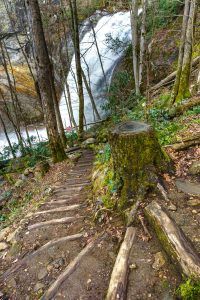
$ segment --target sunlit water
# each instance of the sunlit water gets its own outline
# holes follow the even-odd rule
[[[106,83],[105,81],[96,46],[94,42],[94,36],[91,28],[88,30],[82,39],[80,47],[82,56],[81,63],[85,74],[89,79],[92,92],[99,112],[102,117],[106,112],[102,110],[102,106],[105,102],[106,98],[106,88],[110,83],[114,69],[124,53],[122,51],[114,52],[113,51],[106,41],[109,34],[114,39],[118,38],[124,41],[130,41],[131,39],[130,12],[119,12],[114,14],[108,14],[101,17],[94,28],[101,58],[103,65],[104,72],[106,75]],[[75,56],[73,56],[71,64],[71,70],[68,75],[67,80],[70,90],[72,101],[72,105],[76,122],[78,123],[78,103],[77,86],[74,77],[76,78]],[[85,113],[86,122],[89,123],[93,122],[95,118],[87,91],[84,85]],[[65,128],[71,125],[69,119],[66,103],[66,100],[63,93],[60,103],[60,109],[63,122]],[[0,151],[8,144],[4,134],[0,132]],[[41,139],[46,139],[47,137],[46,130],[43,128],[39,128],[38,131]],[[18,142],[14,133],[9,133],[9,136],[12,143]],[[37,139],[37,133],[33,128],[29,130],[30,136],[35,136]],[[86,22],[84,26],[88,26],[88,22]],[[23,131],[23,135],[25,138],[25,134]]]
[[[123,51],[114,52],[106,41],[109,36],[114,39],[118,38],[124,41],[131,41],[130,12],[119,12],[114,14],[103,16],[99,21],[95,27],[95,32],[98,46],[103,66],[103,70],[102,69],[96,46],[94,41],[94,37],[92,29],[87,32],[83,38],[80,45],[82,57],[81,61],[84,72],[90,82],[91,88],[98,110],[102,116],[105,113],[102,109],[102,104],[105,103],[106,95],[106,86],[109,86],[114,68],[121,58],[123,54]],[[78,103],[77,86],[73,76],[76,72],[75,57],[74,55],[71,64],[71,72],[69,72],[67,79],[70,89],[75,120],[78,124]],[[87,124],[95,121],[95,120],[89,96],[84,85],[85,116]],[[63,93],[60,104],[60,109],[63,121],[65,126],[70,126],[69,118],[66,104],[66,100]],[[103,71],[106,75],[106,82],[105,82]]]

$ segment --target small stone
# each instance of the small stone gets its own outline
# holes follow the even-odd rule
[[[36,284],[34,288],[34,292],[38,292],[38,291],[43,289],[44,288],[44,284],[43,284],[39,282],[37,283]]]
[[[197,161],[193,163],[189,169],[188,173],[192,175],[196,175],[200,174],[200,161]]]
[[[3,297],[4,294],[0,291],[0,297]]]
[[[192,210],[192,213],[197,214],[198,213],[197,210]]]
[[[87,284],[89,284],[93,281],[91,279],[88,279]]]
[[[7,244],[4,242],[0,242],[0,251],[2,251],[8,248],[8,244]]]
[[[54,268],[58,269],[64,265],[64,259],[63,258],[59,258],[55,260],[52,264]]]
[[[152,268],[156,270],[160,270],[161,267],[165,264],[165,260],[163,256],[162,252],[158,252],[154,255],[155,259],[155,260],[152,266]]]
[[[8,234],[10,230],[10,228],[8,227],[5,228],[0,231],[0,241],[3,241],[6,237]]]
[[[14,186],[17,188],[19,188],[23,186],[24,182],[24,180],[20,179],[18,180],[17,180]]]
[[[38,279],[41,280],[42,279],[48,274],[46,268],[42,268],[38,273]]]
[[[47,271],[50,272],[53,270],[53,266],[52,265],[48,265],[47,267]]]
[[[89,138],[83,142],[83,145],[86,145],[95,144],[96,142],[95,138]]]
[[[137,265],[134,263],[128,266],[130,267],[128,268],[133,269],[137,269]]]
[[[92,281],[93,280],[89,279],[87,281],[87,290],[90,290],[91,289],[91,285]]]
[[[6,241],[9,242],[13,243],[16,242],[15,236],[18,230],[18,229],[10,233],[7,237]]]
[[[9,280],[7,285],[10,287],[15,288],[17,286],[16,282],[14,278],[13,278]]]
[[[177,209],[177,207],[173,204],[171,203],[168,207],[168,209],[172,211],[176,211]]]
[[[188,200],[187,204],[190,206],[200,206],[200,199],[191,199],[193,200]]]

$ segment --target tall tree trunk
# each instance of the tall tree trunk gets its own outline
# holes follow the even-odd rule
[[[173,88],[171,96],[171,102],[174,103],[178,93],[182,68],[184,53],[185,44],[187,27],[188,25],[189,12],[190,8],[190,0],[185,0],[184,14],[183,19],[182,26],[182,30],[180,44],[179,51],[178,64],[176,77]]]
[[[76,131],[78,127],[77,126],[74,116],[72,105],[71,96],[69,86],[67,82],[66,83],[67,98],[68,100],[69,110],[71,118],[72,123],[73,125],[76,129]]]
[[[98,45],[95,31],[94,27],[92,22],[90,22],[92,28],[94,40],[96,48],[100,63],[102,71],[104,78],[104,79],[106,86],[108,92],[108,85],[106,75],[104,69],[102,60]]]
[[[136,95],[138,95],[140,94],[139,75],[139,68],[138,49],[138,0],[132,0],[131,13],[131,20],[132,38],[132,42],[133,60],[133,70],[134,74],[135,86]]]
[[[79,35],[78,20],[77,7],[76,0],[70,0],[70,6],[72,18],[72,26],[74,47],[76,64],[77,80],[78,84],[79,104],[79,138],[82,139],[84,128],[84,98],[83,89],[82,74],[81,61],[80,44]]]
[[[97,109],[96,105],[91,89],[89,85],[85,74],[83,70],[82,69],[82,74],[85,86],[89,96],[91,103],[93,109],[96,116],[98,120],[101,120],[99,113]]]
[[[1,40],[0,41],[0,46],[2,57],[2,61],[3,67],[5,71],[8,83],[10,94],[12,102],[13,113],[11,113],[8,109],[6,102],[2,93],[1,94],[4,101],[5,107],[6,107],[8,112],[9,112],[10,117],[10,121],[11,120],[17,135],[18,140],[20,147],[21,154],[23,155],[26,153],[25,148],[23,142],[23,138],[22,138],[20,125],[19,112],[17,108],[17,105],[12,83],[8,69],[7,63],[5,55],[3,46]],[[13,118],[13,114],[14,112],[14,116]]]
[[[9,146],[10,150],[12,154],[13,158],[16,158],[16,156],[10,140],[9,137],[9,136],[7,132],[6,126],[2,116],[0,112],[0,119],[3,129],[5,135]]]
[[[142,6],[143,10],[142,15],[141,34],[140,39],[140,51],[139,68],[139,86],[141,86],[143,77],[144,63],[144,59],[146,47],[145,48],[146,31],[146,24],[147,12],[148,0],[143,0]]]
[[[198,72],[197,79],[197,92],[200,93],[200,62],[199,64]]]
[[[190,97],[190,92],[189,88],[190,82],[191,67],[192,57],[193,42],[194,24],[195,13],[196,5],[196,0],[190,0],[190,5],[189,16],[187,26],[185,44],[184,49],[184,53],[182,65],[182,69],[181,73],[179,86],[178,93],[176,98],[176,102],[180,102],[180,101],[189,97]]]
[[[64,160],[66,156],[62,142],[59,134],[56,120],[56,116],[54,106],[54,96],[52,92],[52,72],[51,63],[49,57],[46,43],[43,29],[42,22],[38,0],[26,0],[27,7],[29,13],[30,27],[32,31],[33,43],[34,43],[35,55],[37,66],[38,75],[40,91],[43,105],[44,115],[49,141],[49,145],[52,155],[53,161],[58,162]]]

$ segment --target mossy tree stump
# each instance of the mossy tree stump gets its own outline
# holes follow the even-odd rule
[[[159,173],[165,170],[167,166],[167,159],[159,144],[154,132],[151,126],[145,123],[141,122],[130,121],[119,124],[115,128],[110,130],[109,141],[111,146],[114,169],[116,180],[122,182],[121,198],[119,204],[120,208],[128,206],[128,201],[132,200],[133,202],[139,196],[143,196],[148,189],[149,188],[154,186],[157,182],[158,173]]]

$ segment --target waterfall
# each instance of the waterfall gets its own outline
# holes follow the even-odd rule
[[[101,61],[100,61],[96,45],[92,28],[85,34],[80,44],[81,57],[81,65],[90,85],[98,110],[102,117],[105,113],[102,109],[102,105],[105,103],[106,99],[107,85],[109,85],[111,80],[113,71],[116,65],[122,57],[123,53],[122,51],[116,52],[113,51],[106,41],[107,41],[109,35],[113,39],[119,38],[120,41],[129,42],[131,39],[130,12],[120,12],[113,14],[107,14],[100,19],[94,27],[98,48],[100,53]],[[75,54],[72,59],[71,66],[67,79],[67,82],[69,86],[71,96],[74,115],[77,124],[78,122],[78,110],[79,106],[76,79],[76,73]],[[87,124],[95,121],[95,117],[93,111],[89,95],[84,84],[84,97],[85,105],[84,109],[86,122]],[[70,126],[69,117],[67,109],[65,96],[68,92],[64,92],[61,98],[60,105],[61,116],[65,127]],[[103,65],[103,69],[102,71],[101,60]],[[104,73],[106,76],[106,83],[105,80]]]
[[[116,53],[111,50],[106,41],[109,34],[113,39],[119,38],[119,40],[127,41],[131,40],[130,12],[119,12],[112,14],[105,12],[103,16],[99,19],[94,27],[97,42],[101,58],[103,65],[103,69],[106,76],[106,81],[108,85],[110,84],[113,72],[117,64],[123,55],[123,50]],[[83,35],[80,45],[82,59],[81,64],[85,74],[91,86],[92,93],[96,103],[99,113],[103,117],[105,113],[102,109],[102,105],[106,102],[106,85],[96,46],[94,42],[94,37],[90,22],[86,21],[82,26],[88,26],[88,28],[82,28],[81,35]],[[76,122],[78,123],[78,99],[76,81],[75,83],[76,73],[75,58],[73,55],[70,71],[67,78],[68,83],[72,100],[72,105]],[[94,117],[92,108],[88,94],[84,85],[85,113],[86,122],[89,123],[94,121]],[[71,125],[70,123],[66,105],[66,101],[63,93],[60,103],[60,109],[65,128]],[[0,152],[8,144],[4,133],[0,132]],[[39,128],[38,131],[41,139],[47,139],[47,134],[45,128]],[[18,143],[14,131],[8,134],[12,143]],[[36,130],[32,128],[29,133],[37,138]],[[21,131],[24,138],[26,136],[24,130]]]

